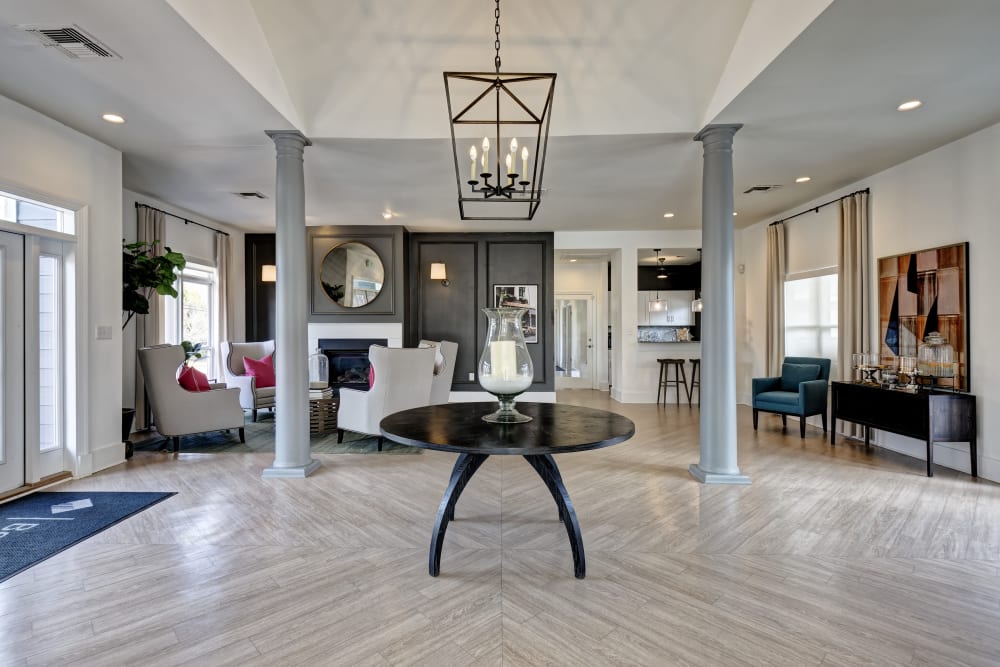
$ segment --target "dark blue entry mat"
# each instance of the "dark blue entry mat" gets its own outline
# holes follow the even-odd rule
[[[173,492],[40,492],[0,505],[0,582],[129,517],[173,495]]]

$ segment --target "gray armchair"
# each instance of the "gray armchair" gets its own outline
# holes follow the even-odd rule
[[[785,357],[782,367],[782,375],[778,377],[752,378],[752,388],[753,426],[756,431],[758,427],[758,415],[760,411],[781,414],[784,428],[787,415],[797,415],[800,419],[800,437],[805,437],[806,417],[818,414],[822,416],[823,433],[827,432],[827,397],[831,363],[830,359],[806,357]]]
[[[189,391],[180,386],[177,380],[178,369],[185,360],[185,354],[181,345],[161,345],[139,349],[138,357],[157,430],[163,436],[172,439],[174,452],[179,451],[180,436],[218,430],[238,429],[240,441],[245,443],[244,414],[239,404],[238,391],[234,389],[221,388],[198,392]]]
[[[257,387],[255,377],[246,375],[243,358],[260,359],[275,352],[275,344],[273,340],[258,342],[246,342],[242,343],[227,341],[221,343],[224,378],[227,387],[239,389],[239,402],[243,409],[252,411],[252,421],[256,422],[258,409],[275,407],[275,387]]]
[[[454,342],[445,340],[438,341],[420,340],[419,347],[433,347],[441,355],[435,359],[434,373],[431,385],[430,405],[444,404],[449,402],[457,356],[458,344]]]

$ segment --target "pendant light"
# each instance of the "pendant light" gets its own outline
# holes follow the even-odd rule
[[[660,299],[657,289],[656,295],[656,299],[648,301],[648,308],[649,312],[667,312],[667,304],[666,300]],[[660,249],[654,249],[654,251],[657,255],[657,259],[660,268],[657,274],[657,279],[665,279],[667,276],[663,263],[666,259],[659,257]]]

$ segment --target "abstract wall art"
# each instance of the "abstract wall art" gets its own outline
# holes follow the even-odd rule
[[[968,242],[878,259],[879,293],[879,342],[882,363],[895,366],[899,357],[917,357],[919,347],[929,333],[939,332],[954,350],[954,377],[936,377],[936,386],[963,391],[969,391]]]

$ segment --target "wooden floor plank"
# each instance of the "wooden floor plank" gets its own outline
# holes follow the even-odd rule
[[[762,417],[759,432],[751,430],[749,409],[739,409],[740,466],[753,482],[745,487],[701,486],[686,471],[698,458],[698,407],[617,404],[595,391],[560,392],[560,401],[611,409],[636,421],[636,437],[613,448],[556,457],[579,517],[587,552],[588,578],[574,579],[568,540],[546,489],[523,459],[492,457],[464,492],[446,536],[440,577],[427,576],[427,552],[433,520],[455,456],[434,451],[412,456],[316,454],[324,466],[306,480],[263,480],[260,472],[273,462],[267,453],[138,452],[128,463],[61,486],[66,491],[174,491],[178,494],[0,584],[0,664],[289,665],[662,665],[666,664],[925,665],[1000,664],[1000,486],[945,469],[929,480],[919,460],[844,440],[832,449],[818,429],[782,432],[779,419]]]

